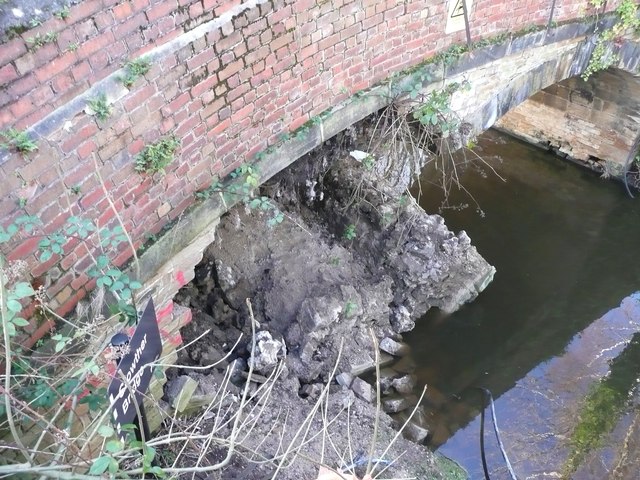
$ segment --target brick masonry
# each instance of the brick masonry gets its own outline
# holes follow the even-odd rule
[[[101,227],[115,227],[117,219],[98,176],[98,171],[112,202],[137,248],[172,221],[174,227],[140,257],[144,288],[137,294],[140,306],[153,294],[167,358],[164,363],[170,363],[181,340],[179,328],[190,320],[190,312],[172,303],[176,291],[190,280],[206,246],[212,242],[221,207],[214,211],[208,203],[196,205],[194,193],[210,184],[214,176],[224,176],[241,164],[255,160],[255,155],[317,115],[338,106],[355,94],[415,65],[451,45],[466,41],[464,32],[445,35],[447,4],[441,0],[401,2],[394,0],[86,0],[72,7],[68,20],[54,18],[4,43],[0,48],[0,131],[8,128],[27,129],[40,148],[27,156],[0,150],[0,220],[4,227],[24,212],[41,218],[42,233],[54,232],[73,214],[89,218]],[[43,264],[37,260],[37,236],[0,246],[9,260],[27,260],[33,280],[47,285],[51,303],[61,315],[67,314],[96,284],[85,274],[98,248],[98,239],[66,243],[64,253]],[[551,0],[476,0],[470,13],[472,38],[476,40],[548,22]],[[533,66],[524,59],[479,71],[471,96],[458,98],[460,113],[481,112],[494,93],[491,86],[510,82],[500,73],[524,73]],[[134,171],[134,157],[147,144],[169,133],[177,136],[181,143],[176,160],[167,167],[165,175],[143,176]],[[124,62],[144,55],[151,59],[152,69],[127,89],[119,82]],[[591,12],[586,0],[558,1],[553,19],[566,22]],[[106,121],[86,113],[87,100],[105,92],[113,112]],[[324,129],[306,144],[307,150],[341,127],[330,118]],[[57,32],[55,41],[35,49],[28,39]],[[370,113],[383,104],[374,96],[359,101]],[[280,150],[293,158],[304,153],[302,147],[286,146]],[[553,48],[527,55],[552,62]],[[118,265],[130,260],[129,250],[113,253]],[[150,390],[157,395],[165,379],[158,377]],[[270,174],[283,167],[275,162],[262,166]],[[353,113],[348,113],[341,128],[358,119]],[[32,340],[46,333],[49,324],[42,325]],[[606,9],[613,10],[619,2],[610,1]],[[481,116],[477,128],[485,126]]]
[[[464,31],[444,36],[446,8],[445,1],[427,0],[405,3],[371,0],[271,0],[235,1],[209,0],[88,0],[72,7],[68,20],[53,19],[6,42],[0,50],[0,128],[31,129],[40,149],[26,157],[15,153],[0,152],[0,173],[3,185],[0,201],[0,217],[5,225],[26,211],[43,219],[45,232],[55,230],[69,215],[82,215],[109,227],[116,221],[95,173],[98,169],[137,247],[151,234],[155,234],[193,203],[194,192],[208,185],[214,175],[223,176],[277,140],[283,134],[345,100],[349,96],[419,62],[447,46],[464,41]],[[27,259],[37,276],[57,267],[61,273],[52,303],[63,315],[73,309],[79,292],[94,286],[81,272],[90,262],[90,248],[81,244],[67,248],[64,258],[56,258],[44,267],[37,265],[35,241],[10,246],[9,257]],[[547,22],[551,1],[508,2],[503,0],[474,1],[471,19],[474,40]],[[179,159],[168,166],[166,175],[151,177],[134,173],[132,157],[146,145],[171,132],[181,140]],[[128,90],[117,81],[123,62],[147,54],[153,67]],[[103,122],[85,113],[86,100],[104,91],[113,103],[111,117]],[[566,0],[558,4],[553,17],[558,21],[575,18],[589,10],[587,0]],[[57,32],[56,40],[35,49],[30,38]]]
[[[535,143],[545,144],[574,159],[588,163],[602,161],[608,162],[612,174],[620,174],[636,137],[640,131],[640,79],[633,75],[622,70],[608,70],[594,75],[587,81],[574,77],[548,87],[534,95],[499,120],[497,125]]]
[[[88,218],[102,227],[115,227],[117,220],[102,183],[137,248],[152,234],[159,234],[168,223],[181,220],[175,237],[142,255],[144,294],[153,293],[160,312],[169,307],[175,290],[192,276],[198,256],[213,237],[215,213],[199,210],[200,226],[196,229],[183,213],[195,203],[194,193],[244,163],[254,161],[255,155],[314,117],[344,103],[349,97],[417,64],[453,44],[465,42],[465,32],[444,35],[447,7],[445,0],[398,1],[389,0],[87,0],[71,7],[68,20],[52,19],[4,43],[0,49],[0,129],[25,129],[38,142],[39,150],[25,156],[9,151],[0,151],[0,220],[5,226],[24,213],[40,217],[44,234],[57,230],[72,214]],[[10,260],[27,260],[33,278],[47,285],[51,304],[64,316],[96,285],[86,274],[98,247],[98,239],[66,243],[64,253],[43,264],[38,262],[36,237],[25,238],[0,246]],[[551,0],[477,0],[470,13],[472,39],[478,40],[548,22]],[[175,134],[181,143],[176,160],[167,167],[165,175],[136,174],[133,157],[148,144],[167,134]],[[151,70],[126,89],[119,80],[124,62],[144,55],[151,61]],[[554,20],[567,21],[592,13],[587,0],[557,0]],[[87,100],[105,92],[113,109],[110,118],[101,121],[86,111]],[[56,32],[58,37],[36,49],[30,39]],[[122,265],[130,259],[129,250],[115,253],[115,262]],[[362,101],[369,109],[381,106],[375,98]],[[164,336],[179,341],[175,325]],[[613,10],[620,1],[609,1],[606,9]],[[180,240],[197,239],[191,246]],[[265,170],[280,168],[267,163]],[[291,149],[292,156],[303,151]],[[317,141],[325,138],[322,129]]]

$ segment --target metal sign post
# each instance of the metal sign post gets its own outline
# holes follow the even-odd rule
[[[119,439],[125,441],[128,432],[122,430],[122,425],[135,423],[139,426],[136,436],[140,441],[142,430],[145,440],[149,438],[150,434],[143,404],[144,394],[148,387],[152,376],[153,370],[149,365],[157,360],[162,350],[162,343],[158,327],[153,300],[150,299],[128,344],[127,352],[122,355],[118,363],[116,373],[108,388],[108,395],[112,411],[112,421],[116,428]],[[112,346],[117,347],[126,347],[126,336],[122,334],[116,334],[112,340]],[[140,418],[136,418],[138,409],[140,413]]]

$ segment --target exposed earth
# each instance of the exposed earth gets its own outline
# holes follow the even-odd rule
[[[466,478],[464,471],[420,445],[428,435],[411,370],[402,337],[430,307],[452,312],[475,297],[492,279],[495,270],[479,255],[464,232],[456,235],[448,230],[440,216],[426,214],[404,191],[411,180],[403,166],[389,171],[387,158],[364,157],[353,132],[348,132],[327,143],[262,187],[259,207],[236,206],[220,221],[216,242],[208,248],[192,282],[179,293],[176,301],[191,308],[195,318],[182,332],[186,344],[207,333],[182,352],[180,360],[183,365],[213,366],[204,370],[176,372],[168,387],[169,401],[175,403],[187,376],[199,383],[194,398],[208,399],[225,389],[226,414],[213,414],[199,426],[200,431],[216,431],[219,438],[233,437],[231,424],[222,425],[222,418],[234,420],[244,387],[255,395],[241,421],[245,422],[237,439],[238,453],[230,465],[204,478],[317,478],[320,465],[363,477],[369,463],[381,462],[374,472],[380,478]],[[229,447],[223,440],[223,446],[211,448],[200,464],[220,462]],[[374,373],[378,363],[380,392],[376,392]],[[412,416],[402,433],[413,442],[398,434],[398,428]],[[247,298],[251,305],[255,322],[251,321]],[[186,454],[183,463],[195,460]]]

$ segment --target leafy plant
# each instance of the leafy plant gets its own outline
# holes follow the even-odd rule
[[[58,37],[58,32],[50,32],[44,35],[39,33],[34,37],[27,38],[25,42],[29,43],[34,50],[39,48],[49,43],[55,42]]]
[[[159,172],[165,174],[165,167],[173,160],[175,152],[180,145],[180,141],[174,136],[164,138],[153,144],[146,146],[142,152],[135,157],[135,171],[142,173],[151,174]]]
[[[70,9],[68,5],[65,5],[59,10],[54,13],[54,16],[62,20],[66,20],[70,15]]]
[[[347,240],[353,240],[355,239],[357,235],[356,230],[356,225],[354,224],[350,224],[348,225],[347,225],[343,232],[342,237]]]
[[[617,22],[610,28],[601,33],[597,40],[588,64],[581,77],[585,81],[589,79],[593,74],[606,69],[619,61],[619,56],[610,50],[610,42],[621,35],[628,29],[633,29],[638,30],[640,27],[640,20],[637,16],[638,12],[638,4],[633,0],[623,0],[621,4],[616,8],[615,12],[618,18]],[[598,8],[603,4],[600,0],[592,0],[591,4]]]
[[[111,108],[104,93],[100,93],[95,97],[87,100],[87,104],[95,114],[98,119],[102,120],[106,120],[110,116],[111,112]]]
[[[344,316],[347,318],[349,318],[357,311],[358,305],[354,302],[350,300],[345,303],[343,310]]]
[[[96,279],[96,286],[107,289],[119,300],[113,313],[121,315],[121,319],[130,321],[135,320],[135,310],[131,304],[134,291],[142,286],[138,281],[134,281],[120,269],[112,265],[106,249],[117,251],[120,245],[127,243],[128,239],[121,226],[117,225],[111,229],[102,229],[99,233],[100,246],[104,253],[94,257],[94,265],[86,272],[90,277]],[[73,216],[68,219],[60,230],[43,236],[38,245],[40,252],[39,261],[44,262],[49,260],[55,255],[63,255],[65,245],[70,238],[86,241],[96,232],[96,227],[90,220],[82,217]]]
[[[253,210],[255,209],[264,212],[270,212],[271,214],[270,218],[267,221],[268,226],[274,226],[280,223],[284,220],[284,215],[274,203],[268,197],[262,196],[254,198],[247,203],[248,207]]]
[[[223,191],[222,185],[220,181],[216,179],[209,187],[203,190],[199,191],[195,193],[196,198],[203,200],[210,198],[214,194]]]
[[[120,79],[124,86],[128,88],[132,86],[139,77],[147,73],[150,69],[151,65],[150,60],[144,57],[141,57],[136,59],[128,61],[124,66],[124,75],[120,77]]]
[[[29,136],[25,131],[20,131],[11,127],[10,129],[0,133],[4,140],[4,142],[0,144],[3,148],[12,148],[21,153],[26,154],[34,151],[38,149],[37,145]]]

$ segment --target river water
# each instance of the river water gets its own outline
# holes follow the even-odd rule
[[[406,338],[413,349],[419,384],[428,384],[426,405],[432,433],[431,446],[462,464],[474,480],[483,478],[479,447],[480,386],[489,389],[496,399],[495,408],[506,451],[519,478],[640,478],[634,442],[640,444],[640,423],[634,412],[638,404],[637,384],[640,371],[640,339],[640,313],[633,293],[640,288],[640,263],[634,255],[640,240],[640,199],[630,199],[620,183],[608,181],[550,154],[495,131],[485,132],[478,141],[478,152],[505,178],[504,182],[485,168],[483,172],[469,168],[459,177],[485,214],[481,216],[467,194],[453,191],[449,204],[470,204],[467,208],[440,211],[452,231],[466,230],[481,254],[498,270],[493,281],[477,299],[450,316],[432,310]],[[600,387],[609,387],[609,381],[620,395],[613,404],[599,403],[595,406],[613,421],[598,434],[599,442],[581,451],[576,445],[577,426],[589,404],[585,399]],[[488,419],[486,431],[486,452],[492,479],[509,477]],[[437,213],[443,197],[426,179],[422,181],[420,203],[429,213]],[[572,454],[574,466],[566,467]]]

